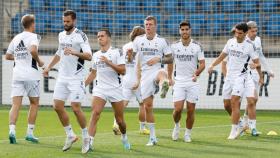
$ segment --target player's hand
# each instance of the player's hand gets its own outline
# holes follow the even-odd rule
[[[256,69],[257,68],[257,64],[251,63],[249,65],[251,69]]]
[[[175,82],[174,81],[172,78],[167,79],[169,80],[169,86],[173,86]]]
[[[44,77],[48,77],[49,75],[48,74],[50,70],[49,68],[45,68],[43,71],[43,75]]]
[[[64,55],[74,55],[75,54],[75,50],[72,48],[67,47],[65,48],[64,49]]]
[[[133,59],[133,49],[128,49],[126,53],[128,58],[128,62],[131,62]]]
[[[160,57],[155,57],[151,59],[147,62],[147,65],[151,66],[159,62],[160,62],[161,57],[160,59]]]
[[[193,74],[192,81],[195,82],[197,81],[198,76],[195,74]]]
[[[101,61],[107,64],[110,62],[105,56],[101,56],[100,59]]]
[[[208,68],[208,73],[211,74],[213,72],[214,66],[210,65]]]
[[[40,60],[40,62],[38,64],[39,67],[43,67],[44,66],[44,62]]]
[[[274,78],[275,74],[274,76],[274,72],[270,72],[269,71],[268,76]]]
[[[262,76],[259,80],[259,84],[261,87],[264,83],[264,78]]]
[[[140,81],[138,81],[133,85],[132,90],[137,90],[140,84]]]

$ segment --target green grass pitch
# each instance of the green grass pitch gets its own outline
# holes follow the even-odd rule
[[[224,110],[197,110],[196,115],[196,119],[192,135],[193,143],[184,143],[183,140],[184,129],[181,130],[180,139],[176,142],[171,140],[171,134],[173,126],[172,117],[172,110],[163,110],[155,109],[156,127],[156,131],[159,142],[157,146],[149,147],[144,146],[148,140],[148,136],[138,134],[138,130],[139,126],[137,114],[137,109],[126,109],[125,114],[128,137],[132,146],[132,150],[128,151],[124,150],[120,140],[120,136],[115,136],[111,130],[112,126],[113,115],[111,109],[104,109],[99,122],[97,132],[95,139],[95,150],[85,155],[81,155],[81,138],[68,152],[62,152],[62,148],[65,138],[65,134],[56,114],[51,108],[41,108],[39,112],[35,129],[35,135],[39,138],[40,144],[34,144],[24,141],[27,123],[27,108],[22,108],[16,128],[16,132],[18,144],[13,145],[9,144],[8,137],[8,118],[9,108],[1,106],[0,109],[0,158],[45,158],[49,157],[54,158],[59,157],[72,158],[82,157],[127,158],[183,158],[189,157],[194,158],[220,158],[241,157],[252,158],[263,157],[268,158],[279,157],[280,153],[280,136],[267,136],[266,133],[271,130],[273,130],[280,134],[280,118],[279,111],[257,111],[257,128],[263,133],[258,137],[254,137],[245,135],[236,140],[230,141],[226,139],[230,130],[230,119]],[[70,120],[75,132],[80,136],[81,132],[70,108],[67,108],[71,118]],[[83,108],[89,120],[90,108]],[[184,121],[181,121],[181,127],[184,127]],[[182,119],[186,117],[184,111]]]

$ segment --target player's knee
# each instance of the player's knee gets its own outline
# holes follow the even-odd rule
[[[183,110],[184,109],[179,108],[175,108],[174,110],[174,114],[181,114]]]

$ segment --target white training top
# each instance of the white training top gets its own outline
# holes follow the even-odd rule
[[[92,69],[96,70],[96,77],[95,86],[94,88],[110,89],[114,89],[122,86],[121,83],[121,81],[120,74],[119,74],[112,68],[104,62],[102,61],[100,61],[100,57],[103,56],[104,56],[110,61],[114,64],[119,65],[125,64],[124,57],[122,51],[119,49],[114,48],[110,47],[107,51],[108,52],[103,52],[100,50],[94,53],[93,56],[93,62]]]
[[[15,36],[9,45],[8,49],[7,50],[7,54],[13,54],[14,58],[14,61],[13,76],[12,80],[24,81],[33,80],[40,80],[41,76],[39,70],[38,72],[37,62],[33,59],[30,51],[31,47],[32,46],[36,46],[38,50],[41,37],[37,34],[25,31]]]
[[[133,87],[137,80],[137,74],[136,65],[136,61],[135,56],[131,62],[128,62],[127,59],[127,52],[129,49],[133,49],[133,42],[130,42],[128,43],[123,46],[123,51],[125,59],[125,63],[126,71],[125,75],[123,77],[123,84],[122,84],[124,88],[129,88],[129,89]]]
[[[161,58],[165,55],[171,54],[172,52],[169,46],[167,41],[163,38],[156,34],[154,38],[152,40],[148,40],[146,34],[138,36],[137,36],[133,42],[133,52],[136,52],[138,57],[140,58],[141,66],[142,73],[149,74],[149,73],[153,73],[155,72],[161,68],[161,63],[157,63],[151,66],[148,66],[147,63],[149,60],[155,57],[159,57]]]
[[[256,52],[256,48],[252,42],[248,40],[245,39],[242,43],[238,43],[236,38],[232,38],[228,40],[222,52],[226,53],[228,56],[227,70],[227,74],[226,78],[229,79],[233,79],[241,75],[248,74],[249,62],[252,57],[252,59],[256,59],[258,58],[258,54]]]
[[[175,68],[174,73],[174,77],[176,84],[183,85],[187,82],[188,82],[192,81],[193,75],[197,69],[199,59],[200,60],[205,60],[204,55],[204,53],[201,45],[197,42],[192,39],[188,46],[184,46],[181,40],[176,42],[170,46],[173,52],[173,53]]]
[[[84,65],[84,60],[81,59],[76,56],[72,55],[64,55],[64,48],[71,48],[82,53],[88,53],[92,54],[90,46],[86,34],[76,28],[75,28],[73,32],[67,36],[66,31],[59,32],[59,46],[56,55],[60,56],[58,79],[76,80],[74,79],[82,80],[85,78],[86,72]]]
[[[256,36],[254,40],[251,40],[247,35],[246,39],[252,42],[256,47],[256,52],[258,53],[260,62],[261,64],[261,69],[264,70],[268,71],[268,73],[273,73],[273,72],[266,59],[263,53],[262,48],[261,38],[258,36]],[[257,74],[258,76],[258,73],[256,69],[252,70],[251,68],[250,70],[251,72],[256,75]]]

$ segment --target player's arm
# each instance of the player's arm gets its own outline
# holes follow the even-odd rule
[[[263,53],[262,52],[259,54],[259,58],[260,62],[264,69],[268,71],[269,76],[274,77],[274,73],[268,63]]]
[[[96,70],[95,69],[91,69],[90,73],[86,79],[85,82],[85,86],[89,85],[96,77]]]
[[[263,75],[261,70],[261,66],[260,63],[259,58],[255,59],[252,60],[255,65],[260,65],[256,67],[256,69],[259,75],[260,79],[259,81],[260,85],[262,85],[264,81]]]
[[[211,74],[212,73],[215,66],[219,64],[226,58],[227,54],[224,52],[222,52],[212,63],[209,67],[208,69],[208,73]]]
[[[41,67],[45,64],[44,63],[39,57],[38,52],[38,47],[36,45],[32,45],[30,48],[30,51],[33,59],[38,63],[39,67]]]
[[[76,56],[81,59],[84,60],[86,60],[91,61],[92,57],[91,52],[84,52],[82,53],[77,51],[72,48],[65,48],[64,51],[65,55],[71,55],[69,54]]]
[[[168,75],[169,85],[173,85],[174,83],[173,78],[173,74],[174,64],[172,63],[167,65],[167,69]]]
[[[14,53],[13,40],[12,40],[8,47],[7,51],[5,55],[5,59],[8,60],[14,60],[14,54],[13,56]]]
[[[223,59],[221,67],[221,71],[224,77],[226,77],[227,71],[227,66],[226,68],[227,64],[227,62],[228,61],[224,60]]]
[[[48,76],[48,72],[52,69],[50,68],[54,68],[52,67],[57,64],[60,60],[60,56],[56,54],[55,55],[52,59],[49,65],[44,69],[43,74],[46,78]]]
[[[196,70],[194,75],[198,76],[202,73],[205,68],[205,60],[199,60],[199,65],[197,70]]]
[[[135,84],[132,88],[134,90],[135,90],[139,87],[141,79],[141,59],[139,58],[141,58],[139,54],[136,56],[136,70],[137,80]]]

